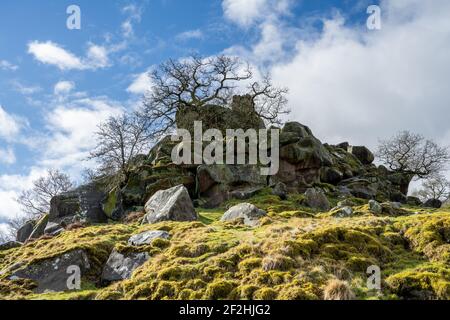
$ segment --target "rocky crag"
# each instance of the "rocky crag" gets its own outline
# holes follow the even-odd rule
[[[16,241],[0,245],[0,298],[11,299],[302,299],[374,298],[387,299],[450,299],[450,209],[426,208],[417,198],[407,196],[410,178],[375,165],[373,152],[363,146],[353,146],[345,142],[338,145],[323,144],[307,126],[292,121],[280,129],[280,169],[277,175],[268,178],[260,175],[260,165],[175,165],[171,163],[171,152],[176,143],[165,137],[146,155],[135,159],[132,172],[127,181],[109,191],[93,183],[53,198],[49,214],[36,221],[30,221],[19,230]],[[207,128],[261,128],[265,125],[254,113],[247,97],[236,97],[230,109],[213,106],[206,107],[204,112],[181,111],[177,116],[177,126],[191,130],[191,120],[202,120]],[[376,265],[381,269],[381,290],[368,290],[366,268]],[[68,268],[75,265],[81,271],[81,288],[68,290]]]

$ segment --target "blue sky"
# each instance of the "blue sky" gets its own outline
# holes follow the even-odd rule
[[[82,168],[93,164],[83,161],[93,144],[92,133],[98,123],[110,116],[136,106],[149,83],[144,73],[153,66],[169,58],[182,58],[194,52],[207,56],[223,53],[238,55],[252,64],[255,69],[269,72],[276,84],[290,88],[291,119],[305,123],[324,141],[335,142],[345,140],[374,147],[378,138],[386,137],[401,129],[411,129],[443,143],[450,140],[450,130],[444,118],[435,114],[448,113],[449,94],[444,85],[449,80],[450,4],[443,0],[429,1],[409,0],[387,1],[263,0],[165,0],[125,1],[1,0],[0,7],[0,202],[0,221],[20,212],[13,198],[48,168],[59,168],[78,178]],[[366,29],[367,7],[372,4],[381,5],[383,28],[377,32]],[[67,30],[66,25],[66,7],[76,3],[81,9],[81,30]]]

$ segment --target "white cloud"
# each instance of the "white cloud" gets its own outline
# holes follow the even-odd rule
[[[3,108],[0,104],[0,138],[3,138],[8,140],[13,138],[17,136],[20,132],[20,131],[24,124],[24,120],[16,116],[8,114]]]
[[[82,168],[87,164],[83,162],[87,157],[89,152],[95,145],[94,134],[99,124],[108,118],[122,113],[123,109],[121,105],[104,97],[99,97],[91,98],[90,97],[72,100],[56,106],[46,117],[47,128],[49,132],[48,137],[44,140],[45,148],[39,164],[45,167],[58,168],[67,168],[75,174],[79,174]]]
[[[57,95],[66,94],[71,92],[75,87],[75,83],[71,81],[60,81],[54,85],[54,94]]]
[[[34,55],[35,59],[45,64],[49,64],[57,66],[60,70],[67,70],[76,69],[80,70],[85,68],[81,60],[76,56],[70,52],[66,50],[57,44],[50,41],[44,42],[34,41],[28,44],[28,53]]]
[[[181,33],[176,36],[177,40],[183,41],[187,41],[193,39],[202,39],[204,36],[203,32],[201,30],[197,29],[196,30],[192,30],[186,31]]]
[[[41,87],[33,85],[29,86],[21,84],[19,81],[13,81],[12,84],[15,90],[19,92],[24,95],[32,95],[41,91],[42,89]]]
[[[104,47],[93,44],[89,44],[86,58],[80,58],[57,44],[50,41],[45,42],[33,41],[28,44],[28,53],[33,55],[35,59],[42,63],[56,66],[61,70],[95,70],[99,68],[109,67],[108,50]]]
[[[87,56],[86,64],[90,69],[105,68],[109,66],[110,66],[107,49],[105,47],[93,44],[90,44],[88,49]]]
[[[14,164],[16,161],[15,153],[11,147],[9,147],[5,149],[0,148],[0,163],[9,164]]]
[[[133,81],[129,87],[127,88],[127,92],[129,92],[135,94],[144,94],[151,89],[152,85],[152,82],[149,76],[149,71],[146,71],[146,72],[139,74],[135,76]]]
[[[0,60],[0,69],[10,71],[15,71],[19,68],[18,66],[13,64],[8,61],[4,60]]]
[[[292,0],[223,0],[222,5],[225,17],[235,23],[242,27],[247,27],[259,21],[275,15],[283,14],[287,13]]]
[[[347,140],[355,144],[364,144],[374,149],[379,138],[385,138],[402,129],[408,129],[447,144],[450,133],[448,122],[450,92],[447,88],[450,81],[450,22],[450,3],[446,1],[388,1],[382,2],[382,31],[368,31],[363,23],[360,27],[348,26],[342,16],[336,15],[333,19],[324,20],[324,30],[313,37],[306,35],[304,30],[285,26],[278,20],[263,20],[258,26],[262,32],[259,42],[255,43],[246,51],[241,48],[233,48],[232,52],[240,50],[253,62],[259,64],[269,56],[274,58],[269,66],[275,85],[290,88],[289,101],[292,113],[288,119],[299,121],[310,126],[317,136],[328,142],[335,143]],[[293,50],[287,55],[286,45],[294,45]]]
[[[134,36],[134,28],[133,23],[138,23],[141,21],[142,13],[143,9],[133,4],[130,4],[122,8],[122,12],[127,15],[127,19],[122,23],[121,27],[122,33],[125,38],[130,38]]]

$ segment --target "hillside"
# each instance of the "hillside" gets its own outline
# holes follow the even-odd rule
[[[20,247],[0,252],[0,269],[7,270],[18,263],[32,265],[75,250],[85,251],[92,266],[83,278],[81,291],[33,294],[34,283],[26,280],[8,280],[8,271],[1,276],[0,293],[2,299],[260,299],[323,299],[324,291],[331,280],[338,278],[347,282],[354,297],[360,299],[450,299],[450,210],[424,209],[407,206],[392,215],[370,213],[367,202],[354,198],[353,215],[341,218],[337,217],[338,210],[327,212],[317,212],[301,205],[301,195],[291,195],[284,201],[264,190],[248,201],[269,212],[257,228],[245,226],[242,222],[218,222],[228,206],[237,203],[232,201],[220,208],[212,210],[198,209],[200,222],[164,222],[143,226],[138,223],[97,225],[64,232],[54,238],[43,238]],[[149,230],[163,230],[169,232],[170,240],[157,239],[137,251],[150,253],[150,259],[133,274],[132,278],[102,288],[99,282],[99,274],[113,247],[122,253],[137,249],[126,245],[131,235]],[[379,265],[382,271],[382,288],[380,292],[367,290],[365,269],[371,265]]]
[[[306,126],[292,121],[279,130],[280,154],[279,170],[276,175],[267,177],[260,174],[261,165],[173,165],[170,157],[171,151],[176,144],[166,137],[146,155],[134,159],[131,175],[108,190],[104,184],[92,183],[54,197],[48,214],[37,220],[27,222],[18,232],[16,241],[0,245],[0,299],[280,299],[450,299],[450,210],[433,201],[424,204],[418,199],[407,195],[411,177],[374,164],[374,154],[364,146],[322,144]],[[212,127],[219,123],[229,127],[242,125],[243,114],[234,119],[224,108],[222,118],[204,122]],[[367,272],[379,272],[380,288],[369,285]],[[249,128],[261,126],[250,114]],[[193,115],[196,119],[211,116],[206,113]],[[235,103],[246,103],[247,98],[235,98]],[[214,106],[210,108],[216,116],[220,107]],[[189,113],[179,119],[190,119]]]

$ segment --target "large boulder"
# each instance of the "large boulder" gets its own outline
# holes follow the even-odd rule
[[[375,158],[374,155],[367,147],[363,146],[349,146],[348,151],[358,158],[358,159],[361,163],[365,165],[369,165],[372,164]]]
[[[233,197],[243,199],[247,199],[249,194],[251,196],[267,185],[267,177],[261,175],[260,167],[253,165],[227,165],[202,165],[198,167],[197,172],[198,193],[200,197],[206,199],[205,207],[216,207],[225,201]]]
[[[287,186],[283,183],[282,182],[278,182],[273,188],[272,190],[272,194],[277,196],[280,197],[281,200],[286,200],[288,196],[288,190]]]
[[[320,182],[321,174],[321,168],[326,166],[333,167],[333,157],[327,149],[312,133],[308,127],[296,122],[286,123],[280,134],[280,164],[278,173],[275,179],[284,183],[291,189],[304,191],[312,184]]]
[[[222,216],[221,221],[232,221],[240,219],[243,219],[244,224],[250,226],[255,226],[259,224],[259,220],[267,215],[265,211],[260,209],[253,205],[248,203],[242,203],[232,207]]]
[[[23,243],[27,241],[32,233],[36,222],[34,221],[27,221],[23,226],[18,229],[16,237],[16,241]]]
[[[383,210],[383,208],[380,203],[374,200],[370,200],[368,204],[369,204],[369,208],[370,212],[371,212],[375,214],[381,214]]]
[[[74,266],[78,267],[81,272],[81,275],[85,274],[91,267],[87,254],[82,250],[74,250],[53,258],[44,260],[38,262],[23,266],[13,272],[10,279],[15,279],[19,278],[30,279],[37,283],[37,288],[34,290],[38,293],[49,291],[57,292],[70,290],[68,283],[72,274],[71,268]]]
[[[125,279],[129,279],[134,271],[145,263],[150,257],[148,253],[120,253],[114,249],[104,267],[101,278],[105,282],[109,282],[120,281]]]
[[[157,230],[151,230],[134,235],[128,240],[128,244],[132,246],[137,246],[148,245],[152,243],[154,239],[166,239],[166,240],[170,239],[170,235],[167,231]]]
[[[102,190],[101,192],[95,184],[89,184],[80,187],[72,191],[64,193],[51,199],[50,216],[50,221],[59,223],[68,217],[78,216],[82,217],[91,223],[103,223],[108,221],[107,217],[104,212],[102,207],[102,203],[106,195]]]
[[[145,210],[146,214],[143,223],[155,223],[163,221],[193,221],[198,220],[198,215],[195,210],[187,189],[182,185],[181,185],[165,190],[161,190],[154,194],[145,205]]]
[[[424,202],[423,207],[429,208],[433,208],[437,209],[441,208],[443,204],[442,201],[441,201],[437,199],[430,199]]]
[[[309,207],[319,210],[324,211],[329,211],[330,209],[330,203],[323,190],[316,188],[308,188],[304,194],[305,198],[305,204]]]

